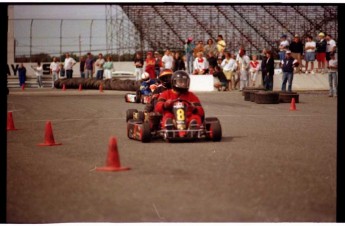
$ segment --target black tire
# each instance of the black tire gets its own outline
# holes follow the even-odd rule
[[[254,91],[255,90],[259,91],[263,91],[266,89],[262,86],[257,86],[259,87],[244,87],[242,92],[242,96],[244,96],[244,91]]]
[[[250,92],[252,91],[245,90],[247,91],[243,91],[244,99],[246,101],[250,101]]]
[[[131,134],[133,130],[133,125],[132,125],[128,123],[127,124],[127,136],[129,139],[133,139]]]
[[[219,121],[217,121],[213,123],[210,126],[210,131],[212,135],[211,136],[212,141],[217,142],[221,141],[222,137],[222,130],[221,125]]]
[[[278,104],[279,102],[279,94],[278,92],[266,91],[260,91],[255,93],[255,103],[260,104]]]
[[[142,111],[138,111],[138,120],[140,120],[144,122],[145,118],[145,113]]]
[[[136,93],[136,103],[140,103],[141,101],[141,95],[140,90],[137,90]]]
[[[251,102],[255,102],[255,93],[260,92],[258,90],[254,90],[249,92],[250,100]]]
[[[279,101],[282,103],[291,103],[292,98],[295,98],[295,103],[299,103],[299,94],[298,94],[295,92],[280,92],[279,95]]]
[[[133,115],[136,111],[137,112],[139,111],[136,109],[128,109],[126,112],[126,122],[127,122],[131,119],[133,119]]]
[[[145,122],[142,125],[142,143],[147,143],[151,141],[151,131],[149,123]]]

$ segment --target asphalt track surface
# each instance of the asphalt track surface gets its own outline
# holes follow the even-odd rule
[[[82,91],[72,90],[62,91],[48,89],[11,89],[8,98],[8,111],[13,111],[14,125],[20,130],[7,132],[7,223],[114,222],[336,222],[336,151],[337,99],[328,97],[326,92],[302,93],[296,111],[289,111],[290,104],[264,105],[244,101],[240,92],[226,92],[198,93],[207,116],[220,118],[223,131],[222,142],[167,143],[159,140],[145,144],[128,139],[126,135],[125,110],[129,108],[143,109],[143,105],[125,103],[123,95],[127,92],[109,91],[101,93],[96,90]],[[116,137],[122,166],[132,167],[130,171],[114,172],[98,172],[95,167],[104,166],[107,156],[109,139],[112,135]],[[45,124],[49,119],[52,123],[55,142],[62,142],[62,146],[38,147],[44,140]]]

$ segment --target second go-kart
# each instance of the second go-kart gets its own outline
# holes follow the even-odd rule
[[[206,117],[203,121],[202,125],[199,126],[194,124],[187,127],[187,109],[188,105],[193,106],[191,103],[185,100],[178,99],[174,100],[172,111],[174,116],[174,119],[166,123],[165,127],[162,126],[162,115],[155,112],[145,112],[134,109],[128,109],[126,113],[127,129],[127,134],[128,138],[141,141],[144,143],[150,142],[153,138],[161,138],[166,141],[185,140],[199,140],[203,139],[215,141],[220,141],[222,138],[222,131],[220,121],[215,117]]]
[[[140,103],[145,104],[150,102],[151,100],[151,96],[152,96],[151,94],[147,95],[141,94],[140,91],[135,93],[129,93],[125,94],[125,102],[134,103]]]

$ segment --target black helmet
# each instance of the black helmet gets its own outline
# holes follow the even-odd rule
[[[172,87],[175,91],[180,92],[186,92],[189,90],[190,80],[189,74],[182,70],[177,70],[179,71],[174,72],[171,78],[171,81]]]
[[[158,78],[160,82],[161,82],[163,86],[169,89],[171,88],[171,77],[173,73],[174,72],[170,69],[164,69],[160,74]]]

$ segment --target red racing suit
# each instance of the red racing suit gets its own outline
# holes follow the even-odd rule
[[[174,100],[178,99],[185,100],[193,104],[195,106],[188,106],[186,115],[187,117],[186,122],[187,120],[187,127],[192,119],[196,120],[199,126],[201,125],[204,118],[204,111],[199,99],[198,98],[194,93],[187,91],[189,92],[183,93],[182,94],[175,92],[172,88],[161,93],[155,107],[155,112],[161,113],[163,115],[162,122],[162,127],[165,127],[165,123],[168,118],[174,119],[174,115],[171,110],[172,109],[165,109],[164,105],[166,101],[170,100]]]

